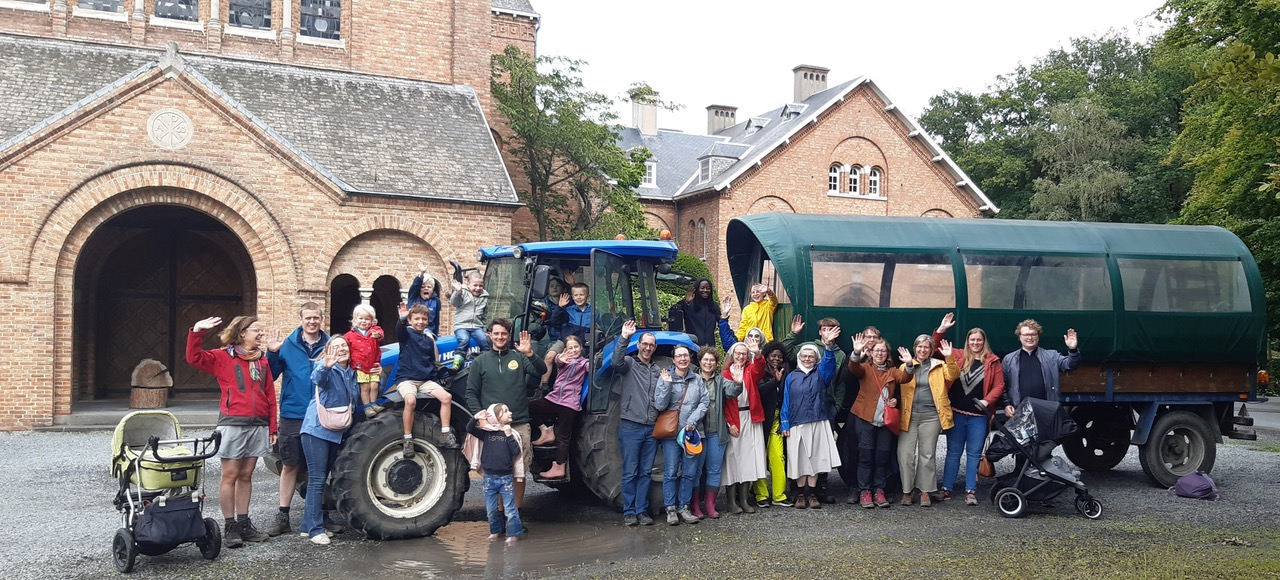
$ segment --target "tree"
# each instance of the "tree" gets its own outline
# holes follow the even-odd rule
[[[645,232],[643,211],[633,192],[643,177],[649,151],[642,147],[626,153],[617,146],[618,136],[609,123],[616,119],[609,97],[585,89],[580,76],[582,61],[548,56],[533,58],[511,45],[492,58],[491,88],[498,111],[505,116],[513,136],[507,151],[527,179],[528,187],[517,192],[536,220],[539,240],[575,237],[610,232]]]
[[[1033,182],[1034,194],[1031,199],[1031,217],[1050,220],[1117,221],[1122,218],[1121,200],[1133,184],[1128,171],[1116,165],[1135,149],[1133,141],[1125,137],[1126,128],[1110,116],[1102,106],[1091,98],[1085,97],[1070,102],[1054,105],[1048,109],[1048,123],[1033,133],[1035,159],[1041,163],[1044,175]]]

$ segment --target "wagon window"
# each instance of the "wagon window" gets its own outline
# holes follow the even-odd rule
[[[1145,259],[1117,259],[1125,297],[1125,309],[1131,311],[1176,312],[1250,312],[1252,307],[1242,263],[1237,261],[1159,260]]]
[[[815,251],[811,254],[815,306],[915,308],[950,308],[955,306],[954,278],[948,256],[935,254],[903,254]]]
[[[1032,256],[966,255],[964,260],[970,308],[1083,311],[1112,310],[1111,288],[1104,258]]]

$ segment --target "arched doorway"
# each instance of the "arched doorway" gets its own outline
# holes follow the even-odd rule
[[[151,358],[166,364],[173,378],[175,396],[205,397],[219,392],[215,379],[184,362],[187,331],[197,320],[215,315],[229,322],[234,316],[256,312],[256,286],[252,261],[242,241],[221,222],[194,209],[154,204],[127,211],[105,222],[88,238],[77,261],[74,290],[75,325],[80,331],[73,333],[73,349],[82,398],[113,398],[129,396],[132,370],[142,359]],[[215,343],[212,336],[204,346],[211,349]]]
[[[395,341],[395,328],[398,321],[398,307],[402,300],[400,283],[398,279],[389,275],[384,275],[379,277],[374,281],[372,294],[370,298],[370,304],[375,310],[378,322],[385,332],[383,344]]]
[[[331,335],[343,334],[351,329],[351,320],[354,307],[361,303],[359,288],[359,281],[353,276],[349,274],[340,274],[334,278],[330,285],[330,310],[329,315],[330,327],[329,331]]]

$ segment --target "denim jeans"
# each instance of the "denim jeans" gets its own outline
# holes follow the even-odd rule
[[[324,514],[322,505],[326,480],[338,453],[340,445],[303,433],[301,437],[302,448],[307,461],[307,492],[304,515],[299,531],[306,532],[310,538],[324,532]]]
[[[859,417],[854,417],[859,449],[858,474],[858,485],[861,491],[884,490],[890,469],[890,462],[895,448],[892,433],[884,426],[877,427]]]
[[[977,490],[977,469],[987,433],[987,417],[954,413],[954,427],[947,432],[947,453],[944,470],[943,483],[943,490],[951,490],[956,483],[962,453],[966,456],[965,485],[967,490]]]
[[[647,512],[649,505],[649,492],[651,481],[651,473],[657,448],[657,440],[652,437],[653,426],[625,420],[620,420],[619,437],[622,465],[622,488],[624,515],[639,515]]]
[[[483,479],[483,491],[490,534],[502,533],[504,529],[503,521],[505,517],[505,532],[507,537],[517,537],[523,534],[523,526],[515,502],[514,479],[512,475],[497,476],[485,475]],[[499,511],[499,501],[502,501],[502,511]]]
[[[663,491],[664,503],[666,507],[683,507],[689,504],[701,474],[701,459],[705,454],[705,444],[704,453],[688,458],[679,442],[679,437],[661,440],[663,451]]]
[[[457,345],[455,348],[455,354],[465,354],[468,348],[470,343],[473,339],[481,351],[490,350],[490,342],[488,337],[483,328],[479,328],[469,329],[461,328],[454,331],[454,335],[457,341]]]
[[[726,447],[720,440],[718,433],[703,436],[703,452],[694,458],[694,469],[699,473],[705,472],[705,482],[708,487],[719,487],[721,482],[721,475]]]

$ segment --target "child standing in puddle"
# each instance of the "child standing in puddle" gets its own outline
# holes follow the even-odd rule
[[[482,484],[490,532],[489,539],[494,542],[504,531],[503,519],[505,519],[506,544],[515,544],[523,533],[523,526],[515,502],[514,482],[517,476],[523,479],[520,436],[511,428],[512,413],[505,404],[491,404],[487,411],[472,418],[467,425],[468,438],[464,448],[464,453],[475,467],[477,458],[483,477]],[[499,511],[499,501],[503,503]]]

